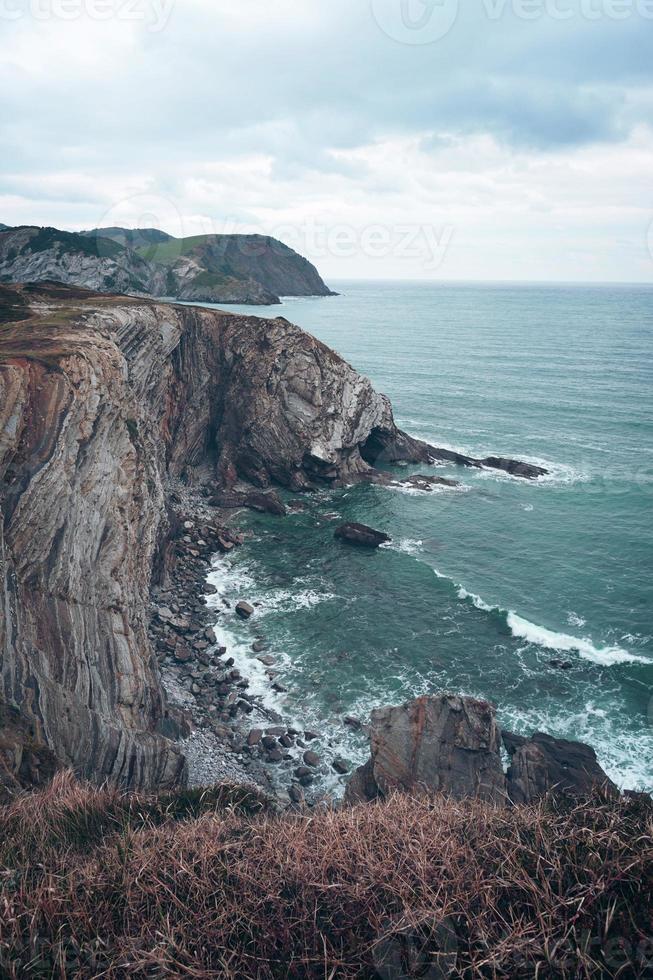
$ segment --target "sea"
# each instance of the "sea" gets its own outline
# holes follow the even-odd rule
[[[460,488],[431,492],[366,485],[321,491],[304,499],[305,508],[283,519],[247,513],[237,520],[252,536],[232,557],[216,559],[210,580],[219,588],[215,607],[242,599],[261,604],[248,624],[216,614],[216,631],[267,706],[295,724],[321,735],[314,748],[357,765],[369,756],[366,738],[342,719],[367,720],[373,707],[401,703],[421,693],[453,691],[491,700],[504,728],[526,735],[539,731],[592,744],[605,771],[620,787],[653,791],[653,286],[348,281],[331,283],[340,295],[328,298],[287,298],[280,307],[224,307],[265,317],[284,316],[332,347],[391,398],[399,427],[425,441],[475,456],[502,455],[543,465],[549,474],[534,483],[490,470],[411,467],[410,472],[433,472],[460,480]],[[334,528],[344,521],[362,521],[390,534],[392,542],[374,552],[361,551],[334,541]],[[251,649],[254,639],[264,639],[281,692],[272,691],[266,667]]]

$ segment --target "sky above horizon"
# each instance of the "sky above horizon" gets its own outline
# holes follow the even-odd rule
[[[653,0],[302,0],[0,0],[0,223],[52,225],[70,230],[102,226],[159,227],[176,236],[217,232],[259,232],[276,236],[314,261],[325,278],[393,278],[451,280],[653,281]]]

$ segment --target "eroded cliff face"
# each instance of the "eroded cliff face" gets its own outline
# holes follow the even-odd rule
[[[195,468],[211,463],[216,488],[239,486],[244,479],[263,487],[275,483],[298,490],[320,481],[342,482],[374,474],[362,455],[372,432],[400,445],[389,403],[335,353],[283,319],[270,321],[44,285],[0,288],[0,538],[0,700],[17,710],[38,744],[51,748],[59,761],[94,779],[110,779],[134,787],[166,786],[184,780],[184,761],[175,743],[176,720],[166,706],[155,659],[147,636],[148,602],[153,566],[167,535],[166,486],[170,476],[194,480]],[[417,459],[420,451],[407,439],[401,451]]]

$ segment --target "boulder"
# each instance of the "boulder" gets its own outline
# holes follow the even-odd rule
[[[174,659],[179,663],[187,663],[193,659],[193,653],[188,647],[182,644],[177,644],[174,651]]]
[[[301,804],[304,800],[304,794],[301,788],[295,784],[292,784],[288,790],[288,795],[291,801],[296,804]]]
[[[244,601],[239,601],[236,606],[236,612],[239,617],[243,619],[249,619],[254,613],[254,607],[248,603]]]
[[[310,767],[315,768],[319,766],[320,760],[318,755],[314,752],[307,750],[303,755],[303,760],[306,765]]]
[[[348,787],[346,799],[351,802],[363,792],[371,799],[397,791],[414,792],[426,790],[443,792],[457,799],[473,797],[497,803],[505,800],[505,781],[499,752],[500,732],[495,717],[495,709],[488,702],[450,694],[433,696],[424,696],[406,704],[373,711],[371,721],[371,763]]]
[[[507,774],[507,785],[510,798],[514,803],[527,803],[552,791],[559,795],[582,797],[590,796],[597,788],[603,788],[612,795],[618,795],[618,789],[598,764],[595,751],[587,744],[555,738],[543,733],[536,733],[528,739],[505,732],[503,736],[503,742],[511,758],[511,764]]]
[[[392,539],[388,535],[363,524],[352,522],[341,525],[335,532],[334,537],[339,540],[362,547],[373,548],[377,548],[382,544],[390,541]]]
[[[546,469],[536,465],[514,460],[497,457],[487,457],[480,462],[483,467],[499,469],[512,475],[527,479],[536,479],[549,473]]]
[[[424,474],[413,474],[400,481],[402,485],[407,485],[426,492],[432,491],[436,487],[441,487],[454,488],[460,486],[459,481],[441,477],[422,475]]]
[[[243,502],[245,506],[258,512],[270,514],[274,516],[285,516],[287,512],[286,508],[277,493],[272,491],[264,493],[251,493],[246,496]]]

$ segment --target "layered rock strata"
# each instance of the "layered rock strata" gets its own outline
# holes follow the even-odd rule
[[[150,587],[165,575],[172,516],[167,497],[169,480],[196,481],[201,470],[217,495],[254,494],[257,506],[272,506],[258,494],[276,485],[297,491],[379,477],[374,462],[429,461],[439,452],[397,430],[389,401],[334,352],[281,317],[273,321],[120,297],[108,297],[54,284],[0,288],[0,700],[18,710],[37,740],[82,774],[138,787],[161,786],[185,780],[185,764],[174,738],[181,724],[167,706],[148,632]]]

